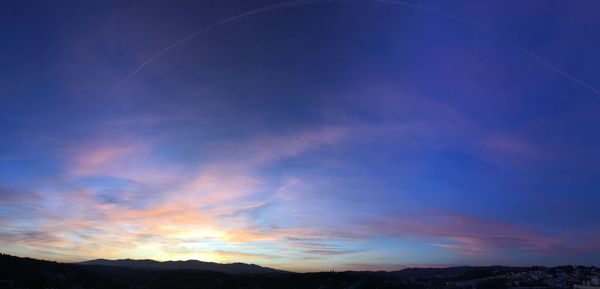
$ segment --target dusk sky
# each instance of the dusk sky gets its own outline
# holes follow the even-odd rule
[[[0,253],[69,262],[98,258],[115,259],[198,260],[220,262],[243,262],[296,271],[343,270],[394,270],[415,266],[600,264],[600,0],[425,1],[329,0],[285,2],[269,0],[143,1],[4,1],[0,2]]]

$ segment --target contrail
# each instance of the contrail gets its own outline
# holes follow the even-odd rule
[[[123,79],[119,82],[107,93],[106,97],[110,96],[142,70],[148,65],[171,50],[204,33],[206,33],[223,25],[254,15],[276,10],[297,6],[301,6],[315,4],[340,2],[349,3],[366,3],[370,2],[397,5],[420,10],[445,17],[469,25],[486,32],[505,43],[537,62],[567,79],[595,94],[600,95],[600,90],[577,78],[565,72],[556,66],[548,62],[529,50],[502,34],[488,27],[465,18],[451,14],[442,10],[416,4],[401,0],[292,0],[258,8],[227,18],[220,20],[193,32],[164,48],[154,55],[144,61]]]
[[[171,50],[200,35],[226,24],[243,18],[257,14],[288,7],[319,3],[330,2],[349,2],[354,0],[296,0],[292,1],[287,1],[272,5],[259,8],[245,12],[241,14],[220,20],[189,34],[183,38],[178,40],[161,50],[156,54],[143,62],[126,77],[114,86],[107,95],[107,97],[111,95],[123,85],[149,64]]]

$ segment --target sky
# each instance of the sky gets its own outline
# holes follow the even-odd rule
[[[8,1],[2,1],[0,12],[0,251],[8,254],[68,262],[99,258],[123,258],[253,263],[293,271],[346,270],[396,270],[408,267],[439,267],[459,265],[522,265],[597,264],[600,257],[600,54],[600,2],[592,0],[426,1],[308,1],[253,13],[225,22],[220,21],[281,2],[271,0],[139,1]]]

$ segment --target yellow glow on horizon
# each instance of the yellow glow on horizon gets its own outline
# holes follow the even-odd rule
[[[182,230],[172,235],[177,238],[187,239],[189,240],[193,239],[197,240],[210,239],[222,240],[226,238],[226,232],[221,230],[210,228],[205,228],[201,229],[187,230]]]

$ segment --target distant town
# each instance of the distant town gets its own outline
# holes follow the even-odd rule
[[[498,271],[492,276],[467,280],[450,281],[442,288],[511,288],[515,289],[522,288],[564,288],[587,289],[600,288],[600,269],[596,267],[576,266],[561,266],[559,267],[533,267],[507,272]],[[429,288],[433,288],[434,286],[429,287],[430,282],[422,284]],[[442,275],[438,277],[444,278]]]

